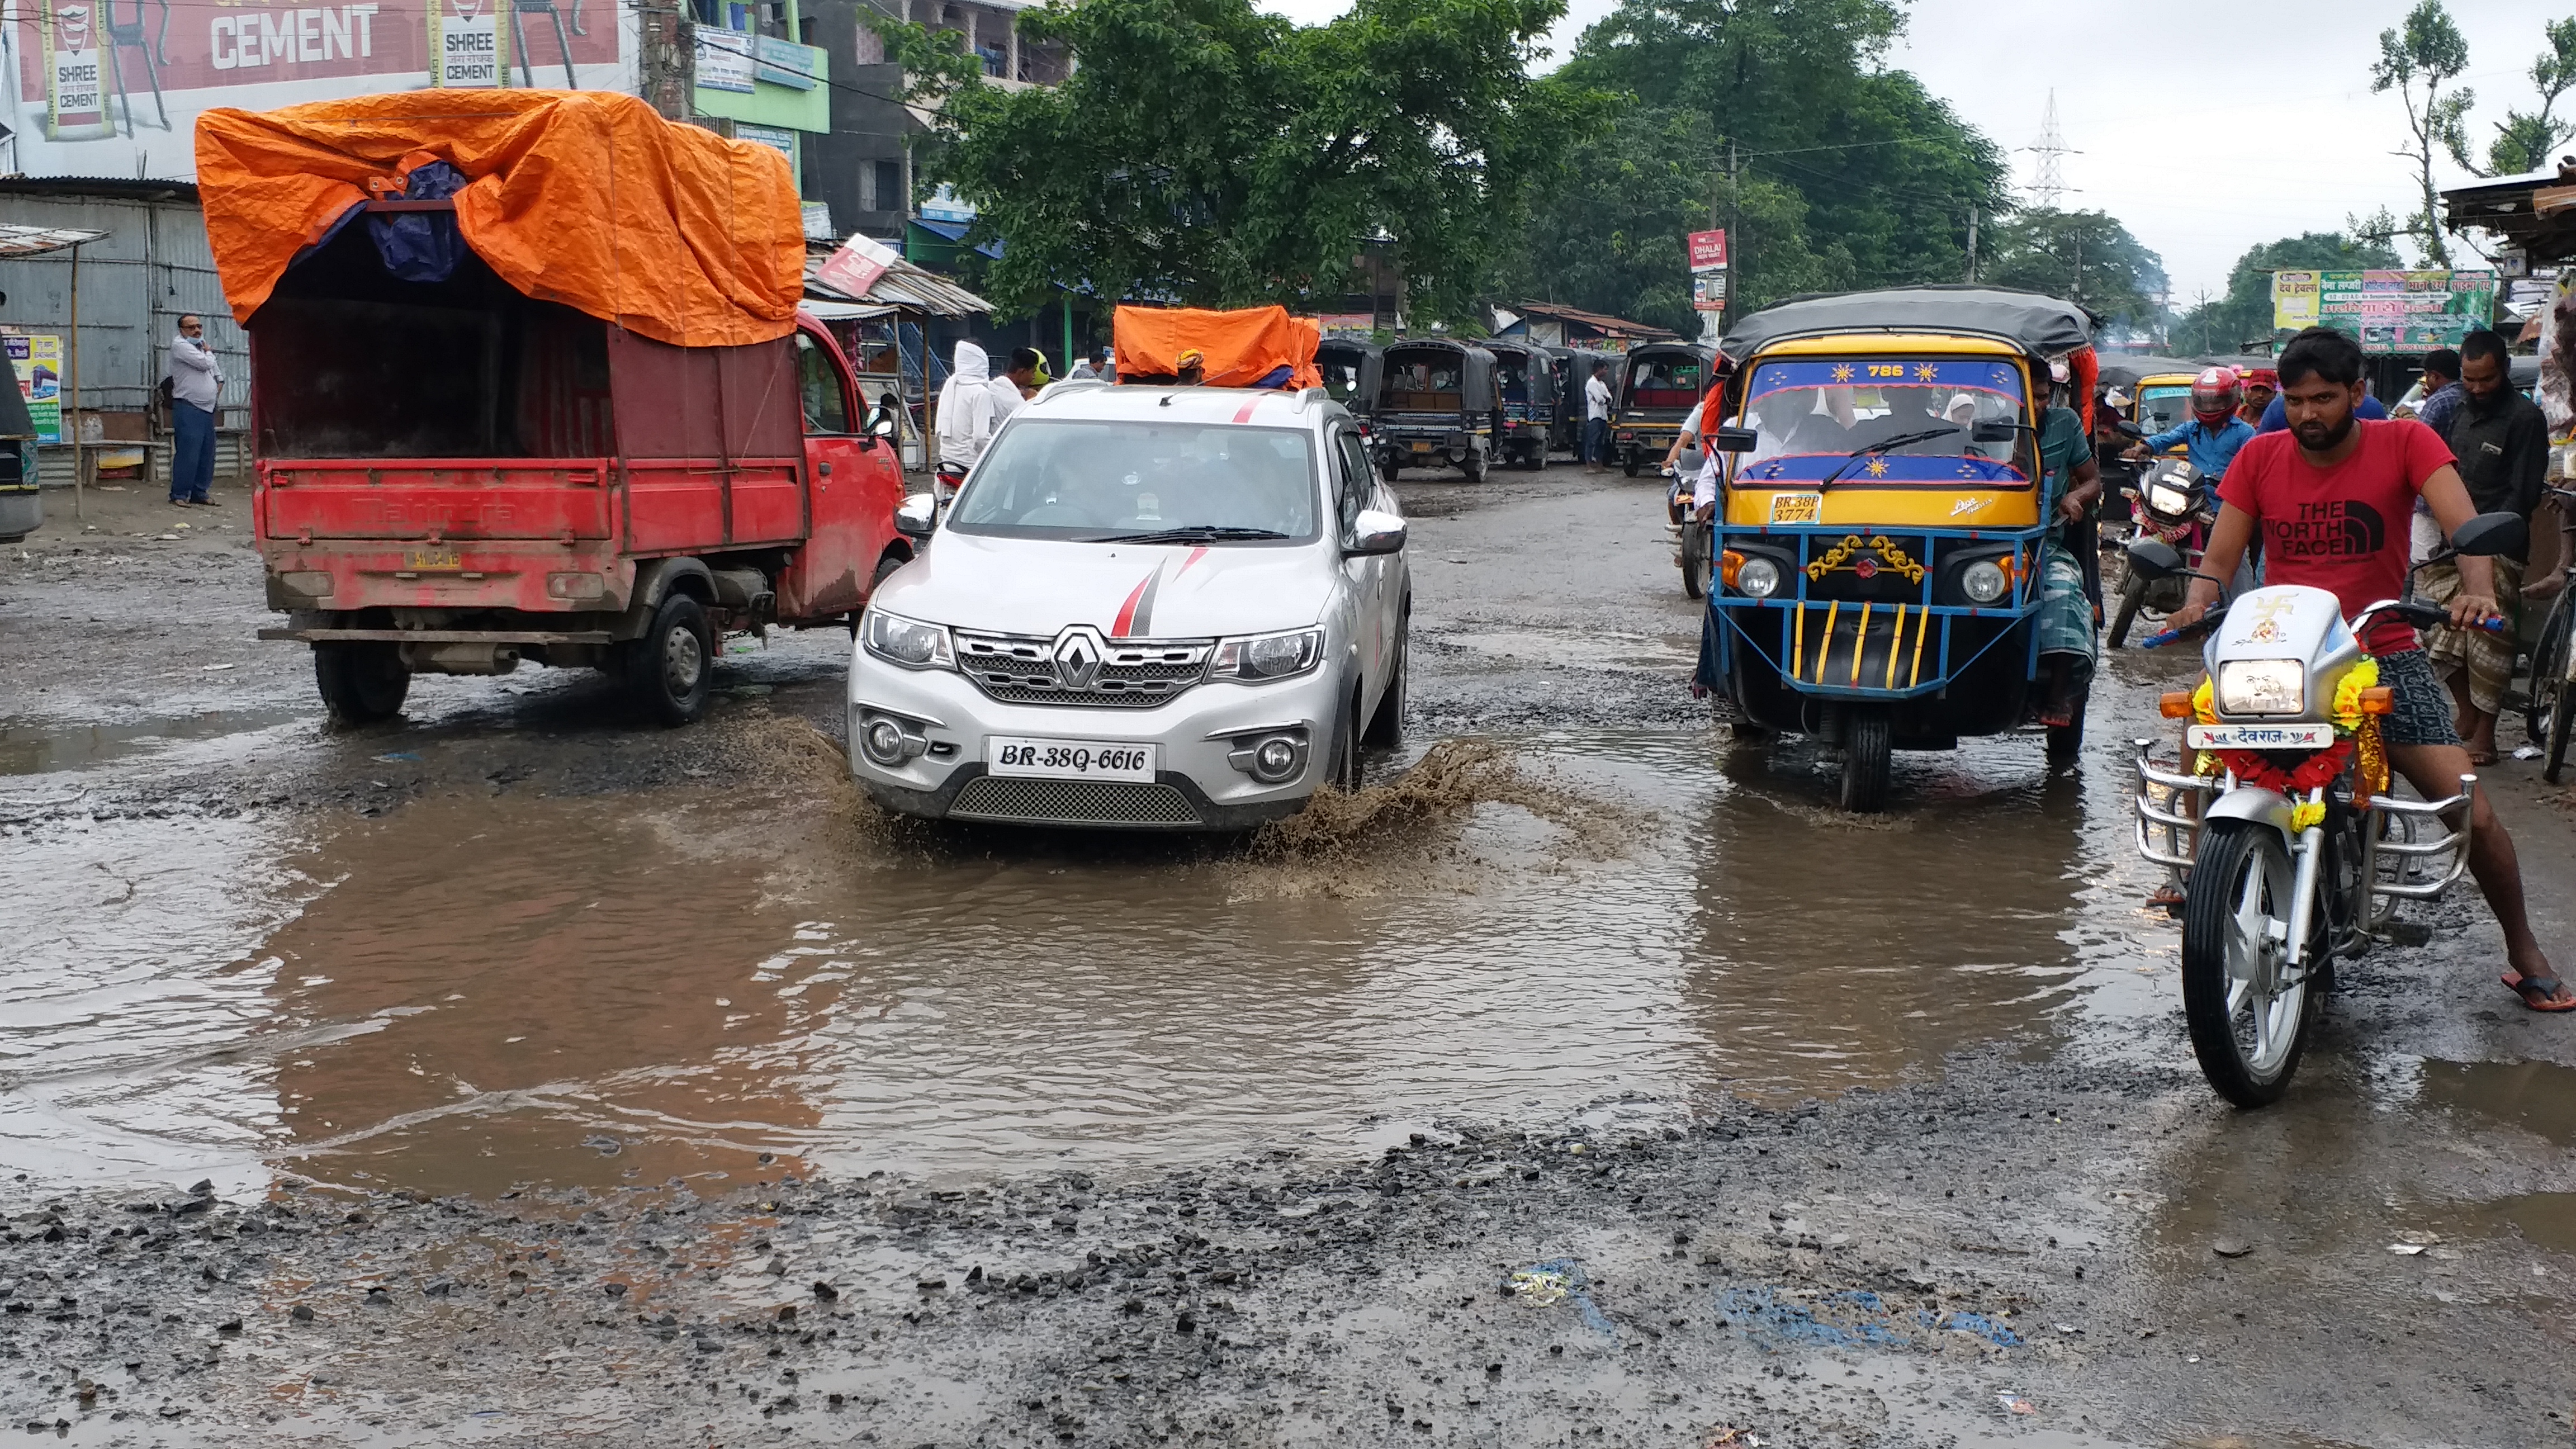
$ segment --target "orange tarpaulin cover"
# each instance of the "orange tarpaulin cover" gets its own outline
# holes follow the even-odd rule
[[[1320,324],[1313,319],[1291,316],[1284,308],[1274,305],[1241,310],[1165,309],[1120,306],[1113,317],[1117,375],[1167,377],[1178,375],[1180,354],[1194,348],[1203,354],[1202,382],[1209,386],[1242,387],[1254,384],[1284,365],[1292,369],[1287,387],[1321,386],[1321,374],[1314,362],[1320,342]]]
[[[795,179],[778,151],[663,119],[639,98],[613,93],[480,89],[365,96],[259,112],[215,108],[199,116],[195,140],[198,180],[210,246],[236,320],[247,324],[303,249],[324,239],[351,207],[371,199],[370,182],[394,199],[411,169],[435,159],[453,164],[470,182],[452,198],[461,239],[508,284],[529,297],[559,302],[664,343],[689,346],[743,345],[790,333],[803,287],[804,241]]]

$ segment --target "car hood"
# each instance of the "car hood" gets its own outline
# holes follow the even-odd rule
[[[1051,636],[1069,624],[1091,624],[1110,637],[1198,638],[1293,628],[1317,622],[1327,604],[1338,564],[1321,544],[1288,547],[1098,544],[993,537],[941,531],[924,555],[887,580],[876,601],[891,612],[933,623],[982,631]]]

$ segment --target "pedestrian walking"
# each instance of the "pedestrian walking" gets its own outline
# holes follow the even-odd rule
[[[1604,375],[1606,369],[1596,368],[1587,381],[1584,390],[1586,413],[1583,454],[1587,468],[1595,470],[1606,468],[1608,461],[1608,434],[1612,391]]]
[[[2514,512],[2529,522],[2543,495],[2549,452],[2548,428],[2542,410],[2510,385],[2506,343],[2495,331],[2470,332],[2460,350],[2459,405],[2448,411],[2448,443],[2461,478],[2478,512]],[[2426,641],[2427,656],[2449,690],[2456,706],[2455,727],[2476,765],[2492,764],[2499,757],[2494,728],[2515,669],[2516,643],[2512,634],[2529,548],[2489,560],[2497,609],[2507,622],[2506,635],[2453,627],[2434,629]],[[2431,602],[2447,604],[2464,586],[2457,560],[2428,565],[2418,577],[2418,591]]]
[[[176,506],[210,506],[217,399],[224,376],[204,340],[202,319],[193,314],[180,317],[169,351],[170,412],[175,445],[171,464],[169,501]]]

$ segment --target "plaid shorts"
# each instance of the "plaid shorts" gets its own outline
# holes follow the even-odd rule
[[[2377,656],[2380,684],[2392,690],[2392,710],[2381,723],[2383,741],[2391,746],[2460,744],[2454,721],[2454,701],[2435,675],[2427,654],[2421,648]]]

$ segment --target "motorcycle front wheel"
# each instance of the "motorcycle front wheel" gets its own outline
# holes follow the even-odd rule
[[[2186,891],[2181,951],[2184,1009],[2195,1056],[2212,1088],[2240,1109],[2267,1106],[2282,1097],[2302,1058],[2316,1009],[2317,992],[2312,989],[2326,933],[2312,933],[2309,967],[2292,980],[2286,950],[2297,872],[2281,833],[2266,824],[2225,818],[2205,825]]]
[[[2107,646],[2116,649],[2124,647],[2132,625],[2146,596],[2148,581],[2142,575],[2130,574],[2122,585],[2115,612],[2107,636]]]

